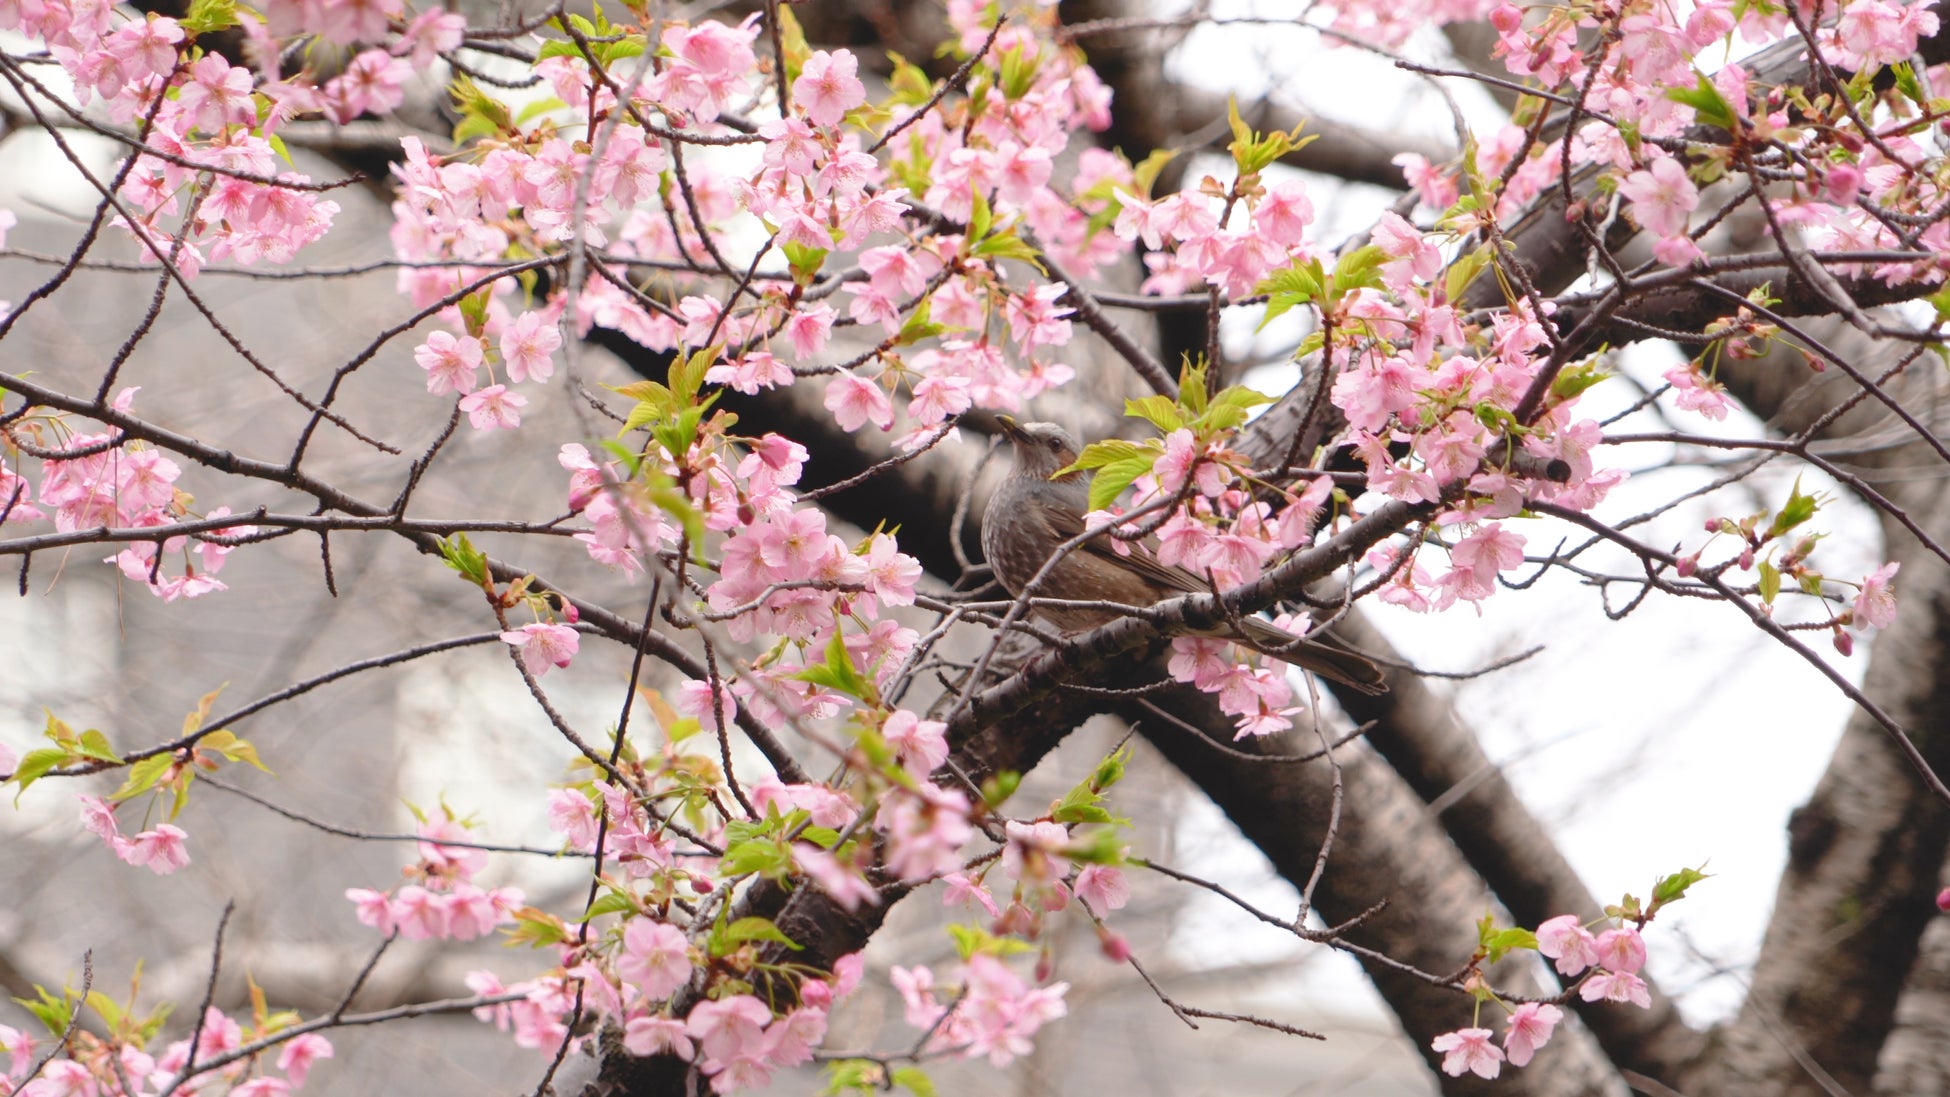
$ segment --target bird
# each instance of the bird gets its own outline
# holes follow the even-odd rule
[[[1048,422],[1019,423],[1006,414],[997,419],[1013,447],[1013,468],[986,505],[981,532],[982,550],[996,578],[1012,597],[1020,597],[1057,548],[1084,532],[1084,514],[1089,510],[1087,480],[1081,471],[1054,475],[1077,460],[1080,447],[1062,427]],[[1191,570],[1158,562],[1154,536],[1128,543],[1129,553],[1120,555],[1107,531],[1083,542],[1054,566],[1035,593],[1050,599],[1112,602],[1143,608],[1182,594],[1211,593],[1211,587]],[[1386,690],[1379,667],[1358,653],[1294,635],[1254,615],[1237,618],[1239,630],[1226,625],[1212,632],[1361,692],[1375,695]],[[1088,630],[1118,618],[1120,614],[1104,608],[1038,606],[1035,612],[1065,632]]]

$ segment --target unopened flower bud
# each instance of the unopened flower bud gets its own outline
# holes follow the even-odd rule
[[[1950,913],[1950,887],[1947,887],[1939,892],[1936,901],[1938,907],[1941,912]]]
[[[1128,940],[1120,934],[1101,928],[1099,930],[1100,947],[1104,956],[1114,963],[1123,963],[1129,959],[1132,951]],[[1946,889],[1943,895],[1938,898],[1940,907],[1945,897],[1950,897],[1950,889]]]
[[[1833,639],[1834,645],[1838,652],[1844,656],[1850,656],[1853,652],[1853,639],[1852,634],[1838,628],[1834,633]]]

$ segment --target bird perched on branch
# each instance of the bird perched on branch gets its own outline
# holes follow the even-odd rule
[[[1089,490],[1081,471],[1052,480],[1052,475],[1077,460],[1079,447],[1063,428],[1048,422],[1018,423],[1006,415],[998,418],[1013,447],[1014,463],[1009,476],[992,496],[985,511],[981,533],[982,549],[998,580],[1011,595],[1018,598],[1058,548],[1084,532]],[[1187,569],[1157,562],[1155,537],[1129,544],[1130,553],[1120,556],[1107,530],[1082,543],[1054,566],[1035,592],[1037,596],[1059,600],[1112,602],[1142,608],[1181,594],[1212,593],[1210,586]],[[1240,617],[1240,631],[1222,627],[1217,634],[1364,693],[1384,692],[1380,668],[1357,653],[1294,635],[1255,616]],[[1036,611],[1062,630],[1079,631],[1102,625],[1121,615],[1110,609],[1074,607],[1037,607]]]

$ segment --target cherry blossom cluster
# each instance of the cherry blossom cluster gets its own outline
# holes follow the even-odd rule
[[[511,986],[480,972],[468,984],[481,995],[521,997],[479,1009],[481,1018],[510,1031],[520,1045],[552,1053],[568,1035],[577,1004],[612,1018],[634,1055],[670,1054],[696,1064],[717,1093],[764,1086],[774,1071],[806,1062],[825,1032],[827,1013],[859,984],[860,957],[843,957],[827,972],[765,957],[764,946],[785,938],[763,918],[726,922],[717,913],[758,878],[807,880],[848,909],[879,902],[882,883],[946,881],[946,902],[988,913],[989,930],[968,929],[963,994],[920,1024],[935,1031],[929,1051],[1004,1062],[1024,1052],[1039,1026],[1062,1015],[1064,984],[1050,984],[1042,967],[1033,985],[1002,962],[1008,938],[1036,940],[1046,916],[1076,905],[1094,921],[1124,906],[1130,890],[1115,862],[1122,852],[1099,833],[1075,828],[1109,818],[1095,806],[1121,775],[1126,754],[1119,752],[1040,821],[1003,821],[1000,851],[969,857],[979,810],[961,793],[926,780],[948,754],[942,724],[901,708],[863,707],[851,717],[847,772],[839,784],[789,784],[766,776],[741,792],[756,814],[725,816],[726,778],[707,754],[692,752],[694,738],[735,699],[702,683],[661,708],[659,749],[624,753],[619,768],[552,791],[548,818],[571,852],[601,857],[604,883],[592,933],[531,908],[515,911],[512,937],[555,949],[561,966],[547,975]],[[427,855],[412,874],[462,881],[476,863],[437,841],[455,829],[445,821],[425,831]],[[387,897],[354,888],[361,919],[384,932],[408,932]],[[934,976],[924,968],[893,973],[913,1017],[919,1016]],[[1120,938],[1100,928],[1107,953],[1118,959],[1127,951]],[[855,839],[870,827],[874,842]]]
[[[1641,931],[1667,904],[1683,898],[1691,886],[1707,877],[1690,869],[1659,879],[1647,904],[1629,895],[1593,923],[1569,914],[1546,919],[1534,932],[1521,929],[1496,930],[1488,917],[1479,926],[1482,943],[1464,978],[1465,988],[1475,997],[1478,1017],[1485,1002],[1494,1002],[1508,1012],[1501,1048],[1496,1045],[1492,1029],[1474,1025],[1436,1036],[1431,1047],[1443,1056],[1442,1070],[1453,1077],[1471,1073],[1485,1079],[1497,1078],[1504,1062],[1523,1068],[1548,1041],[1564,1015],[1558,1004],[1575,995],[1586,1003],[1622,1003],[1650,1009],[1650,989],[1639,973],[1648,957]],[[1530,950],[1552,961],[1556,973],[1567,982],[1565,994],[1551,1001],[1508,1001],[1492,987],[1477,966],[1485,960],[1496,961],[1509,952]]]
[[[1682,266],[1702,256],[1687,223],[1700,202],[1699,187],[1675,140],[1698,121],[1734,130],[1762,156],[1791,150],[1793,158],[1781,164],[1799,184],[1791,193],[1771,198],[1781,219],[1802,224],[1816,246],[1848,250],[1918,245],[1900,238],[1886,215],[1875,216],[1859,199],[1898,213],[1927,213],[1941,200],[1925,166],[1932,154],[1905,131],[1865,133],[1846,101],[1828,97],[1796,119],[1782,91],[1750,88],[1748,71],[1737,63],[1720,67],[1709,82],[1696,75],[1693,58],[1733,36],[1758,46],[1799,33],[1784,7],[1709,0],[1684,9],[1641,3],[1524,8],[1503,2],[1488,15],[1499,33],[1498,53],[1512,74],[1578,97],[1595,117],[1571,138],[1569,161],[1608,167],[1636,222],[1659,238],[1654,254],[1668,264]],[[1938,18],[1927,3],[1847,0],[1832,19],[1810,29],[1824,61],[1847,72],[1869,71],[1910,58],[1919,40],[1937,32]],[[1891,281],[1944,276],[1931,264],[1899,263],[1880,266],[1876,272]],[[1618,36],[1599,57],[1586,56],[1577,40],[1603,23]],[[1946,239],[1941,223],[1931,223],[1922,234],[1923,246],[1940,251]],[[1559,148],[1532,149],[1530,163],[1559,165]],[[1695,88],[1696,94],[1646,95],[1642,88]],[[1894,121],[1910,104],[1896,102]],[[1427,164],[1412,165],[1426,177]]]
[[[782,105],[754,58],[755,24],[669,24],[660,32],[664,54],[650,72],[592,66],[587,55],[553,52],[535,64],[563,107],[521,122],[476,88],[484,132],[462,152],[437,158],[408,138],[392,239],[401,257],[416,263],[401,273],[401,289],[422,309],[446,302],[442,323],[415,352],[432,394],[457,393],[479,428],[515,427],[524,399],[505,385],[548,376],[545,361],[571,291],[556,289],[538,321],[512,317],[500,301],[515,280],[497,280],[486,309],[465,317],[452,295],[512,255],[560,254],[573,242],[591,248],[592,274],[574,289],[573,331],[602,324],[654,350],[720,346],[709,380],[749,393],[793,382],[800,373],[831,373],[825,402],[845,429],[892,426],[899,394],[917,431],[978,405],[1010,410],[1071,373],[1046,353],[1070,338],[1060,285],[1012,285],[995,260],[1031,256],[1024,234],[1088,274],[1124,249],[1092,220],[1110,206],[1105,185],[1129,177],[1129,166],[1110,153],[1094,153],[1066,194],[1050,188],[1054,160],[1074,125],[1106,125],[1108,94],[1073,49],[1052,42],[1048,14],[1032,15],[989,36],[983,6],[956,2],[949,9],[969,53],[984,49],[996,68],[978,96],[951,106],[901,94],[888,104],[868,104],[855,57],[845,50],[791,55],[791,102]],[[792,269],[759,263],[736,300],[716,296],[700,276],[678,300],[658,299],[635,289],[630,263],[702,275],[735,273],[715,263],[754,229],[767,238],[758,258],[781,254]],[[835,326],[878,323],[889,337],[869,358],[841,368],[818,361]],[[684,145],[762,140],[759,158],[692,159],[681,181],[675,166]],[[982,232],[913,234],[903,221],[921,210],[976,223]],[[890,120],[901,133],[881,157],[864,147],[865,120]],[[480,368],[494,369],[496,340],[509,376],[478,388]],[[902,354],[902,344],[946,334],[952,338]],[[841,255],[851,255],[861,280],[846,276]],[[828,301],[844,285],[845,315]]]
[[[418,829],[420,860],[403,871],[407,881],[386,892],[363,888],[348,888],[345,896],[355,904],[358,919],[387,937],[396,934],[407,939],[433,939],[470,940],[485,936],[509,921],[524,897],[519,889],[507,887],[484,889],[471,882],[474,875],[487,866],[486,850],[446,844],[442,841],[467,841],[468,828],[444,811],[442,816],[425,820]]]
[[[328,231],[338,209],[305,174],[278,170],[277,128],[294,116],[318,112],[343,122],[368,110],[389,110],[400,103],[412,64],[383,50],[368,50],[322,85],[309,70],[284,76],[278,72],[279,35],[299,29],[275,9],[269,23],[247,18],[239,22],[265,60],[259,71],[234,64],[219,53],[196,50],[196,35],[224,26],[195,26],[158,14],[130,15],[106,3],[0,3],[0,24],[41,40],[72,83],[72,109],[91,108],[118,125],[141,124],[144,148],[121,180],[116,221],[148,256],[169,262],[184,278],[193,278],[208,261],[284,262]],[[429,13],[398,37],[395,47],[425,63],[433,50],[459,44],[460,19],[448,13]],[[387,37],[404,12],[396,5],[358,5],[362,16],[347,21],[323,4],[320,23],[365,38]]]
[[[279,1037],[293,1022],[292,1014],[269,1014],[260,1007],[248,1026],[213,1006],[205,1009],[195,1043],[194,1074],[183,1076],[192,1065],[190,1038],[173,1041],[158,1056],[144,1050],[163,1020],[161,1013],[140,1020],[91,997],[89,1007],[101,1013],[113,1032],[107,1039],[79,1026],[67,1033],[52,1024],[59,1014],[51,1011],[42,1017],[65,1040],[63,1057],[50,1059],[32,1074],[38,1042],[28,1033],[0,1024],[0,1048],[10,1053],[10,1070],[0,1078],[0,1094],[18,1097],[134,1097],[166,1091],[188,1094],[218,1093],[240,1097],[287,1097],[303,1087],[315,1062],[335,1056],[332,1042],[315,1031]],[[240,1056],[213,1070],[202,1066],[265,1040],[265,1050]],[[78,1001],[55,999],[37,1004],[55,1011],[79,1008]]]
[[[81,805],[81,818],[84,828],[101,839],[119,859],[128,864],[147,867],[158,875],[167,875],[191,862],[186,845],[187,832],[169,822],[159,823],[131,837],[122,834],[115,817],[115,808],[101,797],[82,795],[77,798]]]
[[[0,508],[5,521],[51,520],[57,531],[69,532],[99,528],[142,529],[167,526],[193,517],[194,499],[175,486],[183,469],[160,449],[125,436],[117,429],[77,434],[63,416],[34,413],[7,429],[10,443],[39,457],[41,479],[38,492],[26,475],[0,461]],[[242,524],[210,529],[202,536],[177,535],[150,541],[132,541],[106,561],[165,601],[196,597],[228,588],[216,577],[234,546],[222,541],[256,534],[256,527]],[[139,388],[127,386],[114,395],[109,408],[118,413],[129,414]],[[200,516],[215,519],[232,513],[221,505]]]

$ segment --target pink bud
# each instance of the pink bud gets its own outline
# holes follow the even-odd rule
[[[1122,963],[1127,961],[1131,955],[1131,948],[1127,939],[1121,935],[1101,928],[1099,932],[1101,950],[1105,957],[1115,963]],[[1940,896],[1940,903],[1945,898],[1950,898],[1950,889],[1946,889],[1943,896]]]
[[[1851,634],[1838,628],[1834,633],[1833,642],[1838,652],[1844,656],[1850,656],[1853,652],[1853,638]],[[1949,890],[1944,894],[1950,894]]]
[[[1683,578],[1689,578],[1695,574],[1699,559],[1698,555],[1694,554],[1680,558],[1677,562],[1675,569],[1678,575]]]
[[[714,890],[714,885],[709,879],[698,877],[692,877],[689,881],[689,886],[694,893],[700,895],[708,894]]]
[[[1751,569],[1755,561],[1755,554],[1753,549],[1750,547],[1743,550],[1738,561],[1738,565],[1742,570]]]
[[[1939,910],[1945,913],[1950,913],[1950,887],[1947,887],[1939,892],[1936,901]]]

